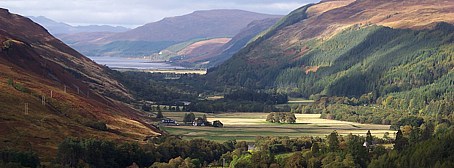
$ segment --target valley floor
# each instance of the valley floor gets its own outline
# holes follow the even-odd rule
[[[286,136],[290,137],[315,136],[323,137],[329,134],[335,130],[341,135],[346,135],[351,133],[355,135],[365,135],[369,129],[373,135],[379,137],[383,137],[384,133],[387,132],[391,134],[396,132],[390,129],[390,125],[385,125],[363,124],[351,122],[323,119],[320,118],[320,114],[296,114],[297,120],[296,124],[283,124],[269,123],[265,121],[268,113],[222,113],[220,114],[206,114],[208,121],[220,120],[224,124],[223,128],[187,126],[161,126],[161,129],[163,129],[174,135],[180,135],[187,139],[195,139],[200,138],[222,142],[228,140],[235,139],[238,141],[244,141],[253,142],[257,136]],[[163,112],[164,116],[175,120],[182,124],[184,112]],[[206,113],[195,113],[197,117],[201,116]]]

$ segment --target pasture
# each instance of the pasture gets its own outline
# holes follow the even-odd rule
[[[297,120],[296,124],[287,124],[269,123],[265,121],[268,113],[222,113],[220,114],[206,114],[209,121],[219,120],[224,124],[224,128],[186,126],[166,126],[160,127],[163,129],[174,135],[179,135],[187,139],[191,139],[202,138],[221,142],[232,139],[235,139],[239,141],[246,141],[250,142],[254,141],[257,136],[286,136],[291,137],[314,136],[324,137],[335,130],[341,135],[346,135],[351,133],[357,135],[365,135],[369,129],[374,136],[382,137],[386,131],[392,135],[394,131],[389,130],[390,125],[384,125],[364,124],[333,120],[321,119],[319,114],[296,114]],[[182,124],[184,112],[163,112],[164,116],[175,120]],[[201,117],[204,113],[195,113],[196,117]]]

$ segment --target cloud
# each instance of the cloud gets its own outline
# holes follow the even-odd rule
[[[187,14],[197,10],[220,9],[239,9],[263,13],[274,14],[280,14],[284,15],[297,8],[305,4],[317,2],[319,0],[228,0],[230,1],[222,0],[155,0],[72,0],[68,1],[64,0],[0,0],[0,7],[9,9],[12,12],[27,16],[44,16],[59,21],[75,25],[101,24],[114,25],[120,25],[133,27],[151,22],[157,21],[165,17],[177,16]]]

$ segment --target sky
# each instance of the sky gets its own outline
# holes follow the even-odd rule
[[[44,16],[57,21],[67,23],[73,25],[108,25],[123,26],[133,28],[148,23],[158,21],[166,17],[179,16],[190,13],[197,10],[224,9],[239,9],[262,13],[273,14],[279,14],[283,15],[287,14],[293,10],[306,4],[320,1],[318,0],[0,0],[0,8],[5,8],[10,10],[10,12],[26,16]]]

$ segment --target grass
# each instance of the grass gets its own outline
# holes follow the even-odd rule
[[[209,121],[219,120],[224,123],[224,128],[203,127],[185,126],[167,126],[161,128],[172,134],[181,136],[187,139],[194,139],[199,138],[222,142],[228,140],[235,139],[241,141],[246,141],[251,142],[255,140],[257,136],[286,136],[291,137],[314,136],[323,137],[335,130],[341,135],[346,135],[350,133],[357,135],[365,135],[369,129],[374,136],[382,137],[385,132],[393,133],[389,129],[389,125],[385,125],[363,124],[350,122],[322,119],[320,118],[320,114],[296,114],[297,120],[296,124],[287,124],[269,123],[265,121],[266,119],[267,113],[222,113],[218,114],[206,114]],[[175,120],[182,123],[184,112],[163,112],[164,116]],[[198,117],[206,113],[194,113]]]
[[[315,102],[313,101],[315,100],[309,100],[301,98],[289,98],[288,104],[298,104],[309,105]]]

